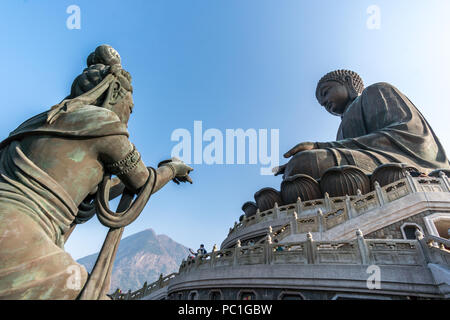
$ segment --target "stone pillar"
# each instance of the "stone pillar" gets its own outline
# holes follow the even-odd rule
[[[314,248],[312,235],[309,231],[307,234],[306,247],[306,251],[308,264],[314,264],[315,262],[315,248]]]
[[[141,293],[141,297],[143,297],[147,295],[147,291],[148,287],[147,281],[146,281],[143,286]]]
[[[383,206],[387,201],[378,181],[375,181],[374,183],[375,193],[377,200],[380,206]]]
[[[317,210],[318,222],[319,226],[318,230],[321,235],[323,235],[322,234],[326,228],[325,226],[323,214],[321,209],[320,208]]]
[[[325,207],[327,211],[328,212],[332,210],[332,206],[330,198],[328,192],[325,192],[324,198],[325,206]]]
[[[214,244],[212,251],[210,255],[210,265],[213,269],[215,265],[216,256],[216,253],[218,250],[217,246],[218,245]]]
[[[415,233],[419,248],[423,255],[424,261],[425,259],[425,264],[431,263],[432,262],[431,260],[430,251],[428,245],[425,240],[424,235],[421,231],[417,229]]]
[[[405,174],[406,176],[407,183],[409,188],[412,193],[416,193],[418,191],[416,183],[414,179],[410,174],[409,171],[406,170]]]
[[[450,193],[450,185],[449,180],[446,174],[442,171],[440,171],[439,174],[439,176],[442,182],[442,184],[448,193],[449,191]]]
[[[264,260],[265,264],[271,264],[272,262],[272,238],[270,234],[268,234],[266,239],[265,246],[265,251],[264,249],[265,255]]]
[[[356,216],[356,214],[354,210],[353,206],[351,202],[350,197],[349,195],[346,195],[345,200],[345,205],[349,220]]]
[[[238,260],[241,247],[241,243],[240,239],[238,239],[236,245],[234,255],[234,259],[233,263],[234,265],[238,265],[239,264]]]
[[[299,215],[302,212],[303,208],[302,201],[300,197],[297,198],[296,206],[297,208],[296,207],[296,211]]]
[[[357,244],[361,259],[361,264],[365,265],[369,265],[370,263],[370,259],[369,250],[365,240],[363,234],[359,228],[356,232],[357,240]]]
[[[298,232],[298,226],[297,222],[298,216],[296,212],[294,211],[292,218],[290,222],[291,234],[297,234]]]
[[[273,218],[274,220],[278,218],[279,216],[279,207],[277,202],[275,202],[273,210]]]

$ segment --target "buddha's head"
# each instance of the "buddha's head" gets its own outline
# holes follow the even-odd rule
[[[349,104],[361,94],[364,88],[363,82],[360,76],[355,72],[348,70],[338,70],[328,73],[322,77],[318,83],[316,90],[316,97],[319,103],[326,108],[328,112],[334,115],[341,116],[345,111]]]
[[[94,52],[90,54],[87,60],[88,67],[73,82],[70,96],[67,98],[73,99],[86,93],[92,90],[97,86],[110,74],[114,74],[114,79],[109,86],[92,104],[97,106],[106,108],[116,113],[122,122],[126,124],[128,121],[134,105],[132,96],[133,90],[131,83],[131,76],[126,70],[122,69],[120,57],[115,49],[107,45],[100,45]]]

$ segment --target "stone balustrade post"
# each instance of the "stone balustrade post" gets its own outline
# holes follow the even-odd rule
[[[241,243],[240,239],[238,239],[236,244],[234,254],[233,265],[238,265],[239,263],[239,256],[241,248]]]
[[[298,232],[298,226],[297,222],[298,216],[296,212],[294,211],[293,215],[290,221],[291,234],[297,234]]]
[[[274,220],[278,218],[279,216],[279,207],[277,202],[275,202],[273,210],[273,218]]]
[[[318,222],[318,230],[321,235],[325,230],[325,223],[323,213],[321,209],[320,208],[317,210]]]
[[[303,208],[303,206],[302,201],[300,197],[297,198],[296,207],[296,211],[299,215],[302,212]]]
[[[387,201],[387,200],[383,191],[378,182],[379,181],[375,181],[374,184],[376,198],[379,204],[379,206],[383,206]]]
[[[360,189],[357,189],[357,198],[361,198],[362,197],[362,193]]]
[[[218,250],[217,246],[218,245],[214,244],[212,251],[210,255],[211,259],[210,257],[210,265],[213,269],[214,268],[216,260],[216,254]]]
[[[442,184],[448,193],[449,191],[450,193],[450,183],[448,178],[446,174],[442,171],[440,171],[439,174],[439,176],[441,180]]]
[[[324,198],[325,206],[325,207],[327,211],[328,212],[332,210],[332,205],[328,192],[325,192]]]
[[[361,230],[359,228],[356,232],[357,239],[356,240],[361,259],[361,264],[365,265],[369,265],[370,263],[370,259],[369,250],[365,239]]]
[[[307,236],[306,245],[306,251],[308,264],[315,264],[315,255],[316,251],[314,247],[312,235],[309,231],[306,236]]]
[[[272,238],[270,234],[268,234],[264,246],[264,263],[267,264],[271,264],[272,260]]]
[[[142,294],[141,297],[145,296],[147,292],[148,286],[147,281],[146,281],[143,286],[142,290]]]
[[[421,252],[422,252],[425,264],[432,262],[431,259],[430,251],[428,245],[425,240],[424,235],[420,230],[416,230],[415,235]]]
[[[352,203],[349,195],[346,195],[345,198],[345,207],[348,215],[348,219],[353,219],[351,218],[356,217],[356,214]]]
[[[405,172],[407,184],[411,193],[415,193],[418,192],[417,186],[415,181],[413,177],[410,175],[409,171],[405,170],[407,171]]]

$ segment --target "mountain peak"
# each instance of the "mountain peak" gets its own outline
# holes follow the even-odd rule
[[[178,271],[179,266],[183,258],[186,258],[189,252],[188,248],[176,242],[166,235],[157,235],[153,228],[149,228],[124,238],[120,242],[113,268],[111,280],[111,285],[110,292],[119,287],[122,291],[135,290],[141,287],[145,282],[150,283],[157,280],[161,273],[165,275]],[[80,258],[77,262],[84,265],[90,273],[99,253]]]

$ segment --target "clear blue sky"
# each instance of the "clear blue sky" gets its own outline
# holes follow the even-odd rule
[[[0,118],[0,135],[5,137],[24,120],[51,107],[67,95],[73,80],[84,68],[87,55],[99,44],[107,43],[116,48],[122,56],[123,65],[133,76],[135,108],[129,124],[130,138],[140,151],[146,164],[156,166],[158,162],[169,157],[175,142],[170,141],[171,133],[178,128],[193,130],[194,120],[202,120],[204,129],[216,128],[225,133],[225,129],[280,129],[280,155],[300,141],[333,141],[340,121],[319,106],[314,95],[317,81],[328,71],[343,68],[353,69],[361,75],[366,85],[381,81],[391,82],[407,95],[424,114],[448,152],[450,148],[449,109],[448,94],[450,90],[450,2],[446,0],[347,1],[255,0],[136,0],[131,1],[43,0],[3,0],[0,5],[0,31],[2,46],[0,53],[0,98],[3,114]],[[140,217],[124,231],[126,236],[150,227],[195,250],[201,242],[209,250],[225,238],[229,228],[241,216],[241,204],[252,199],[255,191],[267,186],[278,188],[282,178],[259,175],[260,165],[194,165],[194,184],[178,186],[171,183],[153,197]],[[99,250],[107,230],[94,219],[78,227],[65,247],[76,259]],[[67,7],[74,4],[81,8],[81,30],[70,30],[66,27]],[[381,29],[369,30],[365,24],[370,15],[365,11],[371,5],[377,5],[381,11]]]

